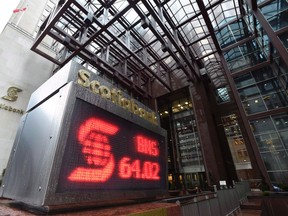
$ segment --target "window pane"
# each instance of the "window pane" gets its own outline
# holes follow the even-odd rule
[[[270,118],[263,118],[265,119],[250,121],[251,126],[254,134],[258,134],[270,132],[274,132],[275,130],[275,129],[272,122]]]
[[[268,109],[269,110],[270,110],[281,107],[286,107],[288,104],[288,100],[287,96],[285,92],[278,92],[273,94],[264,96],[263,98]]]
[[[288,129],[288,115],[286,114],[281,114],[283,115],[279,115],[273,116],[273,120],[275,125],[278,131],[279,130]],[[287,135],[288,137],[288,134]]]
[[[252,77],[250,73],[249,73],[242,75],[235,78],[234,79],[235,83],[237,88],[241,88],[242,87],[248,86],[255,83],[255,81],[253,77]]]
[[[243,89],[239,90],[240,97],[242,101],[245,100],[246,100],[252,97],[256,97],[260,95],[259,90],[256,85]]]
[[[262,99],[263,98],[254,98],[256,99],[248,100],[242,103],[247,114],[251,114],[260,112],[265,111],[266,111],[266,108],[264,103]]]

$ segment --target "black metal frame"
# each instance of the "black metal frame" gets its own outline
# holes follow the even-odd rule
[[[146,99],[153,99],[157,95],[153,90],[153,86],[159,86],[168,93],[192,83],[202,81],[206,84],[212,85],[213,88],[230,87],[231,91],[244,122],[254,152],[257,152],[256,146],[246,115],[244,111],[236,88],[234,84],[233,77],[251,70],[270,64],[273,59],[273,49],[277,50],[284,63],[288,66],[288,53],[278,36],[288,31],[287,26],[274,32],[260,9],[273,1],[267,0],[257,4],[257,0],[210,0],[206,6],[202,0],[154,0],[148,1],[130,0],[126,1],[116,0],[105,1],[101,0],[60,0],[57,6],[41,26],[36,39],[31,49],[58,65],[58,69],[62,67],[73,58],[83,65],[88,64],[99,72],[104,74],[128,89],[130,93]],[[257,28],[257,22],[261,25],[263,30],[270,39],[270,51],[267,60],[249,68],[232,74],[227,66],[223,53],[244,44],[256,39],[260,33]],[[248,13],[252,19],[248,21],[253,28],[246,37],[228,46],[221,48],[216,34],[222,29],[241,19],[247,18]],[[55,56],[41,50],[41,43],[46,43],[53,48],[57,48]],[[264,173],[265,169],[258,152],[256,158],[259,169]],[[257,114],[258,117],[269,115],[269,112]],[[282,109],[275,112],[282,112],[288,109]],[[267,173],[264,178],[268,179]],[[231,3],[230,8],[226,6]],[[220,15],[223,19],[219,19]]]

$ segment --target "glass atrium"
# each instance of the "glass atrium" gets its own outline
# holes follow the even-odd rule
[[[210,185],[224,178],[228,180],[261,178],[269,182],[288,183],[288,50],[288,0],[152,0],[148,1],[128,0],[60,0],[56,6],[40,20],[39,29],[32,50],[58,65],[54,73],[72,59],[108,80],[120,89],[159,112],[162,127],[168,130],[169,161],[169,174],[181,184],[187,185],[189,180],[202,186]],[[48,52],[40,47],[40,43],[54,51]]]

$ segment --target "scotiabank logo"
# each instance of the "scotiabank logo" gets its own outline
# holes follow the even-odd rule
[[[116,143],[116,145],[124,145],[128,143],[132,144],[130,147],[132,152],[123,154],[118,158],[118,162],[113,153],[113,147],[111,141],[112,138],[117,135],[121,135],[120,131],[120,127],[105,120],[99,118],[91,117],[86,120],[82,123],[77,131],[77,140],[81,148],[81,155],[87,164],[75,167],[68,176],[68,180],[71,182],[79,182],[102,183],[106,182],[115,174],[114,176],[124,180],[130,179],[150,181],[156,181],[160,180],[160,167],[158,159],[160,154],[159,148],[159,144],[157,140],[142,134],[136,133],[130,139],[132,140],[122,140],[123,143]]]
[[[79,142],[82,146],[82,152],[89,168],[83,167],[78,167],[72,171],[68,178],[70,181],[91,182],[104,182],[108,180],[111,176],[114,170],[115,164],[114,157],[111,151],[111,147],[109,143],[109,136],[115,135],[118,131],[120,129],[116,126],[97,118],[88,118],[80,127],[77,136]]]

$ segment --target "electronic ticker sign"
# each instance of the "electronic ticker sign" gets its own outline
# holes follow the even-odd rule
[[[69,205],[82,206],[107,203],[130,199],[144,199],[163,196],[167,195],[167,154],[166,131],[159,126],[158,121],[159,117],[151,110],[140,103],[135,101],[126,94],[116,89],[106,81],[91,74],[79,84],[79,71],[82,67],[72,64],[67,68],[63,68],[33,93],[30,99],[28,108],[19,127],[14,144],[0,190],[0,196],[18,201],[34,207],[48,209],[52,206],[60,209],[65,208]]]
[[[158,190],[165,190],[167,181],[167,166],[165,141],[165,137],[105,110],[80,99],[76,99],[71,121],[70,128],[60,171],[58,185],[56,192],[59,193],[72,192],[99,191]]]

